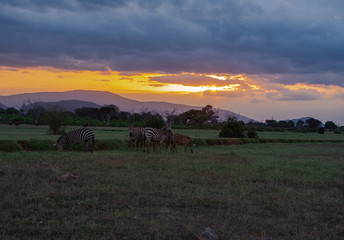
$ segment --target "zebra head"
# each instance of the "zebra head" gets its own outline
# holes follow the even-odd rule
[[[193,153],[194,149],[196,146],[196,144],[193,144],[191,141],[190,148],[191,153]]]
[[[63,151],[63,147],[66,141],[66,137],[67,136],[63,135],[57,140],[56,144],[53,144],[55,147],[57,151]]]
[[[166,124],[162,129],[164,132],[165,133],[171,133],[172,128],[171,127],[171,123],[170,122]]]
[[[135,130],[132,124],[130,124],[129,129],[129,136],[131,137],[135,136]]]

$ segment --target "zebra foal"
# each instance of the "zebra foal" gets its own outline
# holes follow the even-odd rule
[[[159,129],[148,127],[144,128],[144,138],[146,142],[147,150],[147,151],[149,154],[151,142],[153,144],[157,142],[159,143],[159,152],[161,152],[161,147],[164,141],[168,140],[169,134],[171,134],[171,127],[170,123]]]
[[[94,135],[93,131],[89,128],[80,128],[82,129],[74,130],[62,135],[57,141],[56,145],[55,143],[56,149],[58,151],[62,151],[65,144],[68,144],[69,148],[69,150],[72,150],[72,146],[75,144],[85,142],[88,151],[90,145],[91,147],[91,152],[93,152],[94,144]]]
[[[193,153],[193,152],[195,145],[190,137],[186,135],[180,134],[173,134],[171,138],[171,151],[174,151],[174,149],[177,153],[177,149],[176,145],[183,145],[184,147],[184,151],[185,153],[188,145],[190,148],[191,153]]]

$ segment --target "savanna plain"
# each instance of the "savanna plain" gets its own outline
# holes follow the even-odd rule
[[[344,135],[329,133],[322,135],[315,133],[258,133],[259,138],[272,139],[290,139],[290,142],[264,143],[254,143],[234,145],[214,145],[200,144],[192,155],[189,151],[185,154],[183,147],[178,147],[178,153],[162,151],[147,153],[130,149],[124,144],[113,150],[96,149],[92,154],[81,147],[71,151],[57,152],[52,149],[36,151],[23,150],[10,152],[0,150],[0,239],[174,239],[197,240],[206,227],[213,229],[220,240],[227,239],[344,239],[344,141]],[[54,142],[60,136],[48,135],[46,126],[33,127],[29,126],[12,127],[1,125],[0,141],[10,143],[22,140],[30,141],[43,140]],[[128,141],[128,128],[94,128],[96,140]],[[181,133],[187,134],[201,143],[208,143],[204,139],[218,138],[218,132],[211,130],[175,130]],[[293,139],[301,139],[305,142],[293,142]]]

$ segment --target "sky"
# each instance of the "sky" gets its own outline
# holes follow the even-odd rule
[[[64,0],[56,1],[34,0],[0,0],[0,96],[22,93],[48,91],[65,91],[78,89],[107,91],[140,101],[163,101],[198,106],[212,105],[217,108],[226,109],[259,121],[270,119],[281,120],[312,116],[323,122],[331,121],[344,126],[344,0],[185,0],[152,0],[148,1],[128,0]]]

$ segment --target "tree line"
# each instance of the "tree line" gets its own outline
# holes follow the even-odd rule
[[[17,123],[34,124],[42,124],[50,126],[50,131],[55,134],[60,132],[62,127],[68,125],[108,126],[127,127],[131,124],[136,126],[143,127],[150,126],[156,128],[162,127],[166,121],[173,122],[173,128],[220,129],[219,137],[242,137],[246,135],[249,137],[257,137],[255,131],[293,131],[316,132],[322,133],[326,130],[339,133],[344,132],[344,127],[339,127],[333,121],[328,121],[324,124],[317,119],[310,118],[305,121],[300,120],[295,123],[292,121],[286,121],[266,120],[265,123],[259,122],[250,122],[246,124],[242,121],[239,121],[239,116],[228,116],[227,122],[219,122],[217,113],[211,105],[207,105],[201,109],[193,109],[177,115],[175,111],[165,111],[161,113],[154,111],[143,110],[139,113],[122,111],[115,105],[105,105],[99,108],[87,107],[78,108],[73,111],[65,111],[61,106],[55,105],[45,108],[37,102],[26,101],[29,104],[24,104],[19,110],[15,108],[11,107],[5,110],[0,108],[0,123],[11,124]]]

